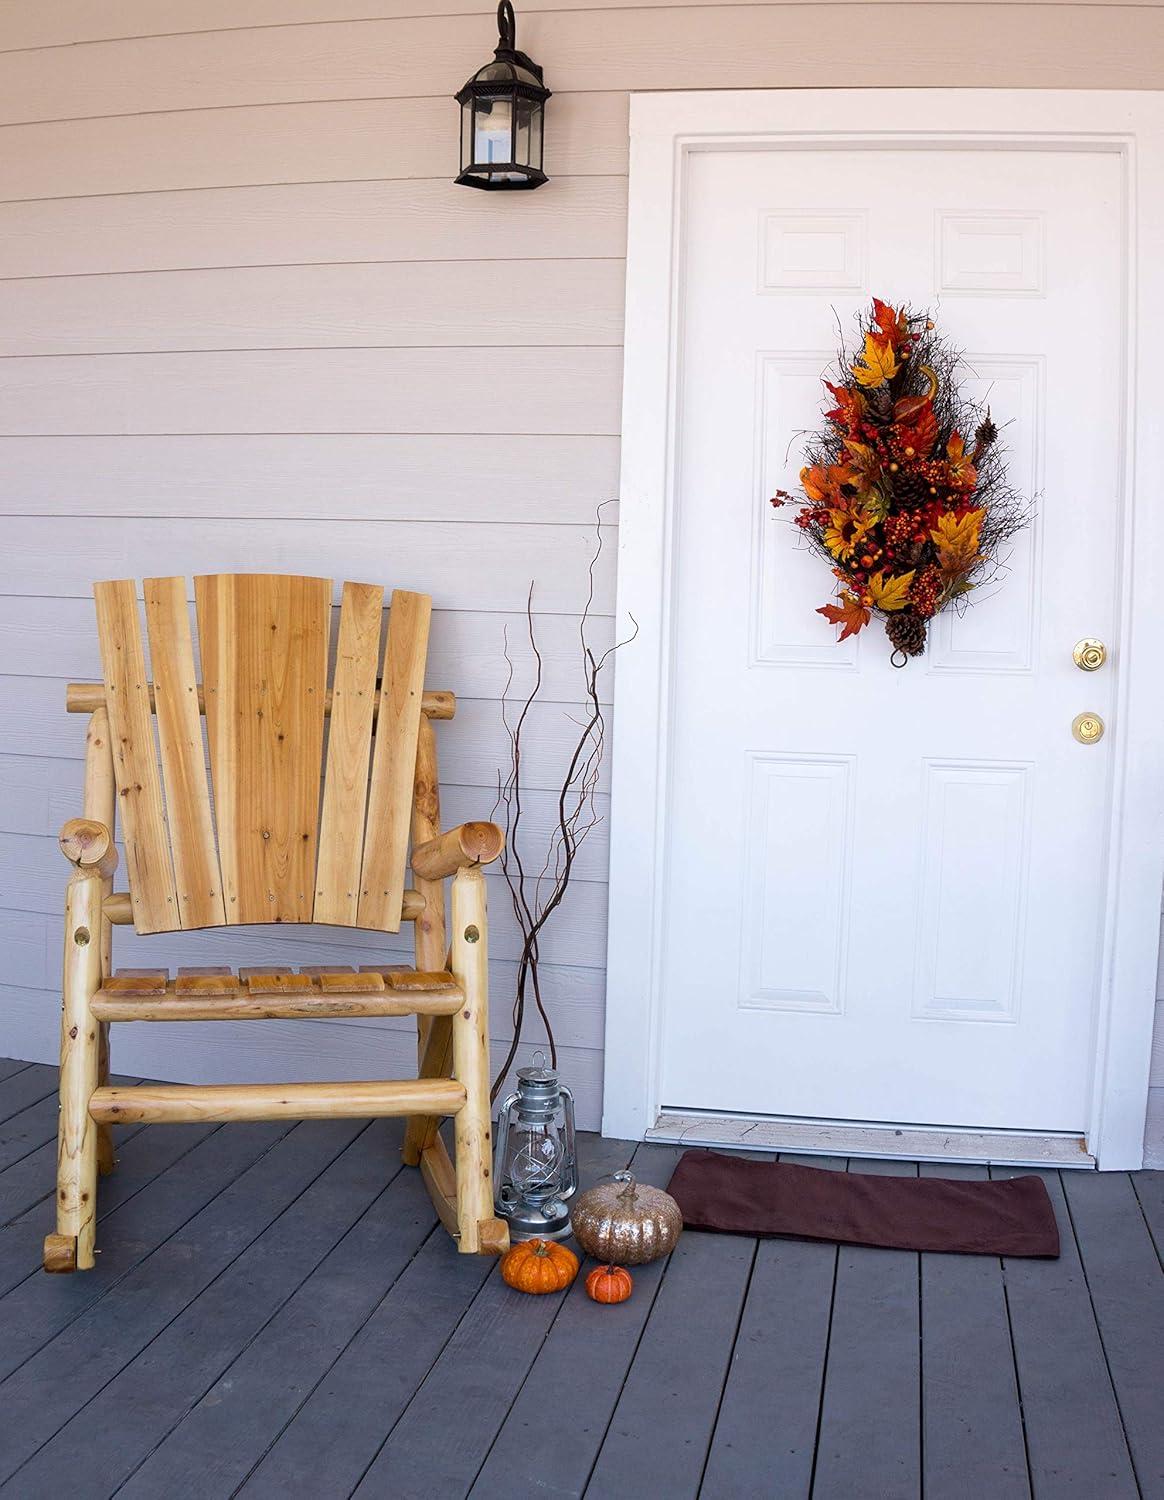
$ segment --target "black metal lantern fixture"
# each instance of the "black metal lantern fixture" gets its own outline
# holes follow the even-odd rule
[[[456,183],[488,190],[533,189],[548,181],[543,169],[543,131],[544,103],[552,94],[544,87],[542,69],[523,53],[515,49],[515,18],[511,0],[501,0],[497,13],[499,41],[492,61],[480,69],[455,96],[461,107],[461,168]]]

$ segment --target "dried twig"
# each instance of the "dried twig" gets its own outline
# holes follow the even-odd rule
[[[540,696],[545,668],[537,640],[533,609],[534,583],[529,584],[526,606],[526,630],[536,664],[535,681],[512,724],[507,709],[515,671],[506,633],[504,647],[508,673],[502,700],[502,719],[510,743],[510,762],[504,778],[500,770],[494,814],[503,813],[507,841],[501,862],[522,939],[513,1006],[513,1039],[492,1090],[494,1099],[513,1063],[521,1041],[527,998],[530,992],[546,1033],[553,1067],[557,1065],[556,1043],[541,986],[539,940],[549,919],[565,898],[580,847],[601,820],[595,801],[605,744],[605,719],[599,697],[599,678],[613,654],[638,634],[637,621],[631,634],[596,657],[587,637],[595,595],[595,570],[603,549],[603,509],[613,501],[603,501],[597,508],[595,523],[596,545],[588,567],[588,592],[578,626],[585,694],[583,716],[575,721],[578,732],[557,796],[557,817],[536,876],[523,833],[523,737],[531,709]]]

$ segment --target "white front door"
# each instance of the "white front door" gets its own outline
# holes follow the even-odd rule
[[[665,1109],[1083,1133],[1089,1117],[1112,781],[1111,736],[1087,746],[1072,738],[1072,719],[1086,709],[1110,725],[1117,695],[1124,382],[1121,159],[1089,150],[903,148],[871,142],[859,149],[703,150],[688,159],[682,234],[674,486],[670,758],[661,896],[659,1102]],[[797,490],[800,433],[821,423],[821,378],[870,296],[929,309],[966,354],[969,384],[1002,426],[1015,480],[1036,499],[1037,523],[1014,547],[1007,574],[961,617],[940,616],[925,655],[896,671],[879,621],[843,645],[815,610],[833,595],[829,571],[766,500],[779,487]],[[1072,647],[1087,636],[1108,645],[1108,665],[1087,675],[1072,662]]]

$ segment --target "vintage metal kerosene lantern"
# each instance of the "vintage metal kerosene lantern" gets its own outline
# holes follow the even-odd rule
[[[538,1052],[531,1066],[517,1070],[518,1088],[502,1102],[498,1123],[494,1170],[497,1213],[508,1221],[513,1238],[561,1238],[570,1232],[569,1201],[578,1188],[573,1094],[545,1064],[544,1055]]]

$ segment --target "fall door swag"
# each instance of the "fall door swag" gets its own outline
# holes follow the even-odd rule
[[[861,348],[854,359],[841,347],[841,383],[824,382],[835,403],[825,414],[826,427],[808,438],[800,479],[806,498],[793,521],[814,549],[828,561],[838,582],[836,601],[817,610],[831,623],[841,626],[838,641],[859,633],[876,613],[883,617],[896,667],[924,652],[930,619],[947,606],[965,607],[972,593],[997,574],[1001,546],[1030,521],[1029,507],[1008,479],[996,424],[959,389],[961,356],[927,316],[876,299],[857,319]],[[778,507],[798,500],[781,490],[770,502]]]

